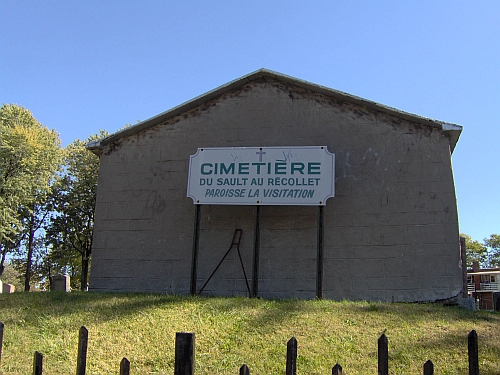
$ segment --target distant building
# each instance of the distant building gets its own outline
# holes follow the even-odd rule
[[[457,296],[462,290],[462,281],[457,209],[451,161],[451,156],[461,132],[462,127],[407,113],[338,91],[266,70],[259,70],[131,127],[88,145],[100,158],[100,166],[94,230],[91,291],[142,291],[181,294],[198,293],[204,285],[203,295],[252,295],[268,298],[316,298],[394,301],[430,301]],[[230,147],[254,147],[252,160],[238,148],[233,161],[244,163],[240,170],[226,163],[221,171],[214,162],[202,163],[201,174],[220,173],[236,178],[248,172],[247,165],[262,165],[263,183],[273,183],[273,194],[291,198],[316,198],[314,173],[334,173],[334,197],[318,199],[317,205],[267,205],[262,188],[254,203],[199,204],[193,196],[187,197],[190,157],[211,148],[222,148],[226,156]],[[303,149],[321,147],[334,155],[334,169],[317,162],[308,165],[301,153]],[[214,179],[212,191],[207,189],[204,198],[235,195]],[[250,181],[228,180],[227,184],[240,183],[246,197],[256,193],[258,186],[250,186]],[[276,147],[288,148],[297,158],[272,156]],[[278,178],[280,173],[293,173],[304,180]],[[241,241],[232,239],[236,229],[242,229]]]
[[[489,310],[500,311],[500,268],[479,268],[479,263],[474,261],[473,268],[467,270],[468,293],[476,300],[476,307],[483,310]]]

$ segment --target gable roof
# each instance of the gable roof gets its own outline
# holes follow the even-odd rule
[[[232,81],[169,110],[130,127],[126,128],[99,140],[88,143],[87,148],[98,155],[103,147],[119,139],[139,132],[164,122],[172,118],[190,110],[204,103],[255,80],[265,77],[271,78],[286,83],[305,89],[316,92],[335,99],[356,104],[392,115],[413,122],[439,129],[448,134],[450,139],[450,150],[453,152],[462,130],[461,126],[432,119],[412,114],[368,100],[336,90],[302,80],[266,69],[260,69],[254,72]]]

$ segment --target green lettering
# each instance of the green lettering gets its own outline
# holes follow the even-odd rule
[[[249,174],[249,163],[239,163],[238,168],[238,173],[241,174]]]
[[[320,169],[321,163],[319,162],[309,162],[308,165],[308,174],[321,174]]]
[[[228,167],[226,167],[224,163],[221,163],[220,170],[220,174],[234,174],[235,168],[235,167],[234,163],[230,163]]]
[[[203,163],[201,166],[201,174],[204,175],[209,175],[213,173],[213,171],[214,170],[210,169],[207,171],[206,172],[205,167],[211,168],[214,166],[210,163]]]
[[[276,164],[275,162],[275,174],[286,174],[286,163],[281,162],[277,162]]]
[[[257,174],[261,174],[261,167],[266,165],[266,163],[260,162],[258,163],[253,163],[250,165],[254,166],[254,164],[257,168]]]
[[[300,174],[304,174],[303,169],[304,171],[304,164],[299,162],[292,162],[291,165],[291,174],[294,174],[295,171],[299,172]]]

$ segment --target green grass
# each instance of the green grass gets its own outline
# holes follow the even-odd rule
[[[248,365],[252,374],[285,374],[286,343],[293,335],[298,341],[297,370],[299,374],[329,374],[336,361],[341,364],[346,374],[377,374],[377,340],[384,331],[389,341],[389,365],[391,374],[421,374],[424,361],[433,360],[436,374],[468,374],[467,335],[474,328],[479,336],[480,371],[482,375],[500,375],[500,313],[479,311],[475,312],[455,307],[445,307],[433,304],[394,304],[359,302],[308,301],[292,300],[280,301],[240,298],[177,297],[165,295],[138,294],[52,293],[18,293],[0,296],[0,319],[5,325],[0,374],[31,374],[34,351],[44,354],[44,374],[75,374],[79,329],[83,324],[89,331],[87,374],[118,374],[120,360],[125,356],[131,361],[131,374],[173,374],[174,360],[175,332],[187,331],[196,333],[196,374],[238,374],[239,368],[244,362]]]

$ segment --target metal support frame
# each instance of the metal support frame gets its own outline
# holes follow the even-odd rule
[[[258,285],[259,263],[260,241],[260,207],[258,204],[255,211],[254,230],[254,243],[253,262],[252,285],[252,289],[251,296],[256,298],[258,294]]]
[[[242,233],[242,229],[235,229],[232,241],[230,246],[214,270],[208,278],[201,288],[198,293],[199,295],[202,293],[206,286],[215,274],[235,245],[236,249],[242,270],[244,276],[247,289],[249,296],[251,296],[251,293],[246,272],[244,266],[239,246],[240,246],[241,239]]]
[[[200,223],[200,217],[201,205],[196,203],[194,226],[193,238],[192,255],[191,279],[190,282],[190,295],[196,295],[197,274],[198,256],[199,245]]]
[[[316,289],[316,299],[323,299],[323,291],[324,281],[323,283],[324,269],[323,249],[324,241],[324,206],[318,206],[317,242],[317,266]]]
[[[316,279],[316,299],[323,299],[324,283],[324,256],[323,252],[324,242],[324,206],[318,206],[317,241],[317,256]],[[254,225],[253,269],[252,272],[252,288],[250,294],[255,299],[258,295],[258,288],[260,241],[260,215],[261,205],[255,206]],[[196,204],[194,230],[193,235],[192,260],[190,290],[190,295],[196,295],[197,272],[200,228],[201,204]]]

